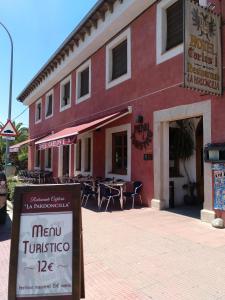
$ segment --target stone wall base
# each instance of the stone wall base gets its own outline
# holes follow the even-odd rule
[[[165,208],[165,202],[161,200],[157,199],[152,199],[151,202],[151,208],[158,210],[161,210]]]
[[[216,215],[214,211],[205,209],[202,209],[201,212],[201,221],[203,222],[210,223],[215,219]]]

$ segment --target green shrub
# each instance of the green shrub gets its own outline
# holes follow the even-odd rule
[[[16,186],[21,184],[18,179],[17,177],[10,177],[7,179],[8,193],[8,198],[11,202],[13,200],[14,192]]]

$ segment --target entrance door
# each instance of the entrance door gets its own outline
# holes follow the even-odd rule
[[[67,176],[69,175],[69,171],[70,167],[69,168],[70,160],[70,147],[68,144],[67,146],[63,146],[63,167],[62,174],[63,176]]]
[[[201,118],[198,124],[196,131],[196,172],[197,192],[198,202],[202,204],[204,201],[204,168],[203,149],[203,118]]]

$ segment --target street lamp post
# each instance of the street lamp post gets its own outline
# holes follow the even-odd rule
[[[9,95],[8,112],[8,120],[11,120],[11,116],[12,100],[12,88],[13,70],[13,41],[11,36],[8,30],[3,23],[0,22],[0,24],[4,29],[7,33],[9,37],[11,46],[11,52],[10,69],[10,76],[9,91]],[[5,171],[7,166],[9,158],[9,140],[6,140],[6,144],[5,161]]]

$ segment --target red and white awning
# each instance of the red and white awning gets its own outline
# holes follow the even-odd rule
[[[36,140],[37,139],[30,139],[23,141],[19,143],[13,145],[9,147],[9,152],[11,153],[15,153],[19,152],[20,148],[27,145],[32,142]]]
[[[56,133],[47,136],[37,141],[35,144],[38,145],[38,149],[40,150],[49,149],[47,148],[57,147],[65,145],[69,145],[75,143],[78,135],[83,133],[89,131],[102,127],[109,123],[114,121],[119,118],[123,117],[131,112],[131,111],[128,107],[128,109],[121,111],[105,117],[86,123],[73,127],[66,128]]]

